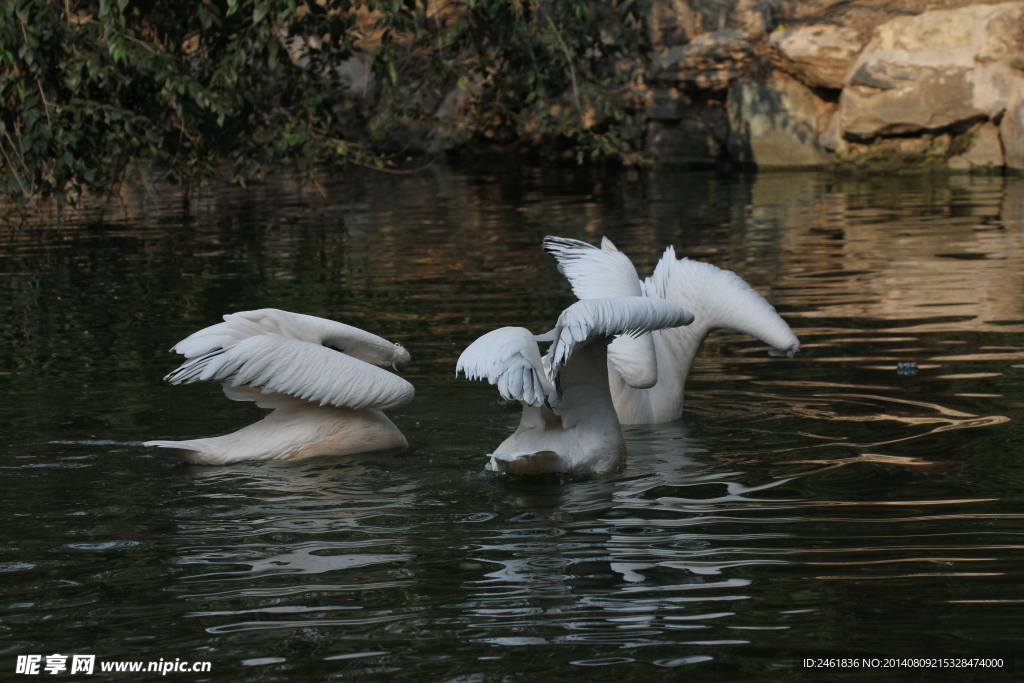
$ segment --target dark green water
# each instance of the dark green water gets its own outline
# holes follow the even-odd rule
[[[469,176],[436,170],[413,177],[352,177],[326,186],[327,197],[284,183],[255,189],[206,191],[185,202],[144,188],[103,215],[66,216],[61,223],[0,226],[0,679],[34,680],[14,673],[18,654],[97,654],[97,679],[140,680],[146,676],[99,673],[99,661],[212,661],[211,674],[169,673],[164,680],[530,681],[586,678],[592,681],[1014,680],[1023,677],[1020,654],[1016,670],[809,670],[803,657],[1012,656],[1024,640],[1024,180],[993,177],[839,179],[817,174],[769,174],[747,179],[668,173],[642,175],[525,171]],[[517,409],[499,403],[495,388],[454,378],[455,358],[474,337],[503,324],[546,330],[573,297],[539,242],[547,233],[595,241],[607,234],[648,275],[664,247],[735,270],[773,302],[805,344],[796,360],[768,358],[764,345],[740,335],[715,333],[698,358],[680,423],[627,429],[629,464],[622,474],[534,480],[484,473],[485,456],[518,424]],[[165,386],[160,378],[177,364],[168,347],[229,311],[275,307],[341,320],[405,344],[414,359],[401,373],[416,385],[417,400],[392,415],[411,443],[407,451],[298,462],[198,468],[139,444],[150,438],[191,438],[230,432],[260,417],[255,407],[227,401],[215,385]],[[917,362],[917,374],[897,374],[899,362]]]

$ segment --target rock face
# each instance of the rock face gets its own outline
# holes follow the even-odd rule
[[[1000,124],[1000,136],[1005,156],[1006,166],[1011,169],[1020,171],[1024,170],[1024,102],[1009,108],[1002,117]]]
[[[897,172],[912,169],[930,169],[935,170],[947,168],[947,161],[954,149],[953,136],[947,133],[936,135],[929,134],[918,137],[901,137],[881,138],[870,143],[849,143],[841,145],[835,150],[834,158],[837,163],[848,168],[866,170],[893,171]]]
[[[734,29],[726,29],[699,36],[687,44],[666,49],[654,58],[651,79],[657,82],[671,82],[690,85],[703,89],[724,89],[743,75],[753,56],[753,49],[747,35]]]
[[[914,134],[997,117],[1011,105],[1021,101],[1024,96],[1024,74],[1014,65],[1024,52],[1024,7],[1020,1],[995,5],[976,5],[957,10],[925,12],[917,16],[897,18],[879,27],[856,61],[840,100],[841,114],[840,127],[845,137],[852,140],[868,140],[883,136]]]
[[[687,43],[704,34],[729,29],[733,29],[751,36],[758,36],[775,28],[786,0],[647,0],[647,11],[646,22],[649,29],[651,46],[656,51]]]
[[[876,137],[914,133],[945,128],[959,122],[985,117],[986,113],[978,109],[972,101],[973,85],[962,70],[950,69],[923,69],[915,73],[888,67],[878,63],[870,73],[862,66],[854,75],[841,100],[841,128],[848,139],[869,140]]]
[[[656,160],[700,166],[707,166],[729,161],[727,146],[730,125],[726,110],[726,99],[729,89],[752,70],[758,60],[756,42],[777,23],[783,0],[648,0],[648,22],[654,51],[651,68],[647,78],[646,103],[642,117],[646,122],[643,148],[646,155]]]
[[[420,120],[406,121],[394,147],[443,154],[478,145],[493,145],[573,159],[576,153],[548,124],[552,119],[572,121],[619,144],[628,157],[641,150],[653,160],[706,167],[724,164],[768,168],[833,166],[869,170],[939,169],[986,173],[1024,170],[1024,0],[886,0],[872,3],[829,0],[643,0],[644,22],[650,33],[650,62],[641,59],[633,44],[593,70],[609,85],[601,98],[586,88],[509,112],[516,125],[480,129],[474,110],[481,81],[423,95],[417,103],[434,114],[429,128]],[[356,51],[348,60],[331,67],[341,91],[372,106],[374,83],[368,55]],[[277,35],[292,61],[303,69],[324,68],[314,56],[324,38],[291,36],[282,28]],[[452,20],[467,9],[465,3],[428,4]],[[361,29],[377,41],[372,13],[364,13]],[[936,3],[952,9],[927,9]],[[540,2],[535,17],[543,18]]]
[[[759,167],[799,167],[835,164],[852,168],[898,170],[921,168],[993,173],[1004,168],[1024,170],[1024,0],[919,12],[926,5],[894,2],[891,9],[907,11],[883,23],[864,23],[865,7],[855,25],[844,26],[834,3],[796,3],[780,0],[650,0],[662,12],[658,20],[664,29],[648,79],[646,151],[656,159],[706,163],[719,159]],[[771,32],[786,11],[797,18],[795,25]],[[718,114],[728,112],[724,124]]]
[[[1004,166],[1004,156],[998,127],[991,122],[986,122],[962,137],[967,149],[962,153],[950,158],[948,164],[951,169],[967,171],[993,171]]]
[[[645,139],[644,153],[663,162],[682,164],[693,167],[702,167],[714,165],[725,158],[725,149],[724,140],[718,139],[714,134],[713,126],[708,126],[705,122],[693,119],[687,119],[675,122],[665,122],[653,121],[648,124]]]
[[[720,27],[716,26],[705,30],[703,24],[702,16],[684,0],[652,0],[647,11],[647,24],[649,28],[651,45],[657,50],[687,43],[698,35]]]
[[[782,0],[737,0],[729,15],[729,23],[731,27],[752,36],[759,36],[773,30],[778,23],[782,8]]]
[[[857,31],[851,28],[827,24],[799,26],[774,33],[769,37],[769,42],[774,51],[773,60],[777,67],[789,73],[808,86],[840,90],[845,84],[849,72],[865,42]]]
[[[644,150],[647,155],[660,161],[698,166],[711,165],[727,159],[726,146],[729,134],[729,124],[724,104],[714,101],[699,103],[673,89],[652,91],[645,113],[649,122],[646,133]]]
[[[782,167],[806,167],[830,165],[833,161],[819,141],[819,136],[835,106],[822,101],[806,86],[783,73],[775,73],[767,81],[739,83],[730,91],[729,106],[730,129],[729,148],[731,158],[741,163],[763,168]]]

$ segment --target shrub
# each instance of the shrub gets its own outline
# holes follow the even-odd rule
[[[6,187],[24,203],[42,197],[72,202],[84,192],[102,192],[121,180],[132,161],[143,162],[180,184],[194,184],[225,168],[234,181],[243,183],[278,169],[294,170],[314,181],[318,172],[355,162],[385,169],[433,134],[447,135],[462,143],[530,140],[569,149],[577,159],[633,159],[626,135],[631,121],[629,105],[619,96],[642,49],[638,0],[580,2],[576,0],[470,0],[445,4],[434,0],[214,0],[194,4],[167,0],[0,0],[0,144]],[[367,92],[354,92],[343,83],[344,67],[355,59],[370,66]],[[464,115],[457,120],[436,116],[443,99],[458,87],[464,95]]]

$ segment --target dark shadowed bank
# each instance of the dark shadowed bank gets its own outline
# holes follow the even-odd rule
[[[577,158],[626,158],[633,152],[621,134],[631,115],[615,102],[616,84],[625,83],[641,42],[638,1],[587,3],[564,0],[538,3],[483,0],[476,2],[308,0],[217,0],[201,3],[131,0],[52,3],[41,0],[3,0],[0,39],[3,161],[11,188],[25,199],[51,196],[72,200],[83,191],[106,190],[140,162],[180,183],[196,183],[224,168],[240,183],[284,167],[315,181],[318,171],[353,162],[384,168],[414,157],[481,143],[504,147],[529,138],[550,147],[565,147]]]
[[[0,0],[0,146],[4,188],[22,204],[54,197],[61,203],[108,191],[139,172],[189,187],[218,174],[244,184],[278,170],[296,172],[316,186],[318,175],[355,163],[382,169],[414,169],[435,159],[462,162],[500,156],[579,164],[667,162],[701,167],[754,168],[828,167],[901,170],[915,168],[989,172],[1024,168],[1024,2],[882,0],[872,3],[790,0],[218,0],[196,4],[157,0]]]

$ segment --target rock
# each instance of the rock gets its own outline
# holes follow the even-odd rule
[[[1004,158],[999,131],[996,125],[990,122],[985,122],[976,129],[963,136],[968,141],[969,147],[966,151],[954,158],[961,158],[969,164],[969,168],[982,170],[986,169],[993,170],[1004,166]]]
[[[839,126],[840,122],[840,117],[837,109],[828,119],[828,122],[823,131],[819,136],[819,144],[825,150],[831,153],[836,152],[843,142]]]
[[[649,28],[651,45],[655,50],[685,44],[700,34],[708,31],[704,29],[701,15],[691,7],[687,0],[651,0],[647,10],[646,21]]]
[[[907,137],[883,138],[868,144],[849,141],[844,141],[835,152],[834,158],[842,167],[896,172],[946,168],[952,145],[952,136],[945,133],[938,135],[927,134],[920,137]]]
[[[368,98],[372,93],[374,85],[374,76],[368,64],[361,56],[353,55],[336,66],[325,71],[326,74],[332,71],[337,83],[341,89],[352,95]],[[309,54],[311,50],[319,50],[324,47],[322,38],[317,37],[289,36],[283,27],[275,30],[277,38],[286,51],[292,63],[301,69],[308,70],[311,64]]]
[[[1018,170],[1024,170],[1024,102],[1008,109],[1004,114],[1000,123],[999,130],[1002,147],[1005,153],[1005,163],[1008,168]]]
[[[644,115],[647,120],[660,121],[678,121],[685,117],[687,111],[691,105],[690,100],[673,89],[654,89],[649,92],[649,98],[644,110]]]
[[[961,171],[970,171],[973,165],[966,159],[962,156],[958,155],[951,157],[948,161],[948,167],[950,170]]]
[[[754,54],[747,34],[731,29],[727,29],[702,35],[685,45],[668,48],[655,56],[651,77],[655,81],[690,84],[699,88],[717,90],[726,88],[734,81],[744,74]]]
[[[876,65],[873,73],[866,73],[863,66],[855,73],[851,82],[841,95],[841,126],[845,135],[852,139],[869,139],[882,135],[897,135],[944,128],[956,123],[986,116],[973,103],[973,86],[965,69],[922,69],[914,72],[890,70],[884,63]],[[883,81],[891,73],[891,80]]]
[[[770,34],[769,42],[774,51],[774,62],[777,67],[789,73],[808,86],[835,89],[840,89],[844,86],[849,71],[865,43],[857,31],[850,28],[828,24],[814,24],[795,27]]]
[[[736,29],[751,36],[761,36],[773,30],[778,23],[778,18],[781,13],[782,0],[737,0],[729,17],[729,27]]]
[[[655,51],[668,47],[686,44],[702,34],[727,29],[734,29],[751,36],[761,36],[770,31],[777,25],[786,0],[646,0],[646,23],[649,29],[651,45]]]
[[[729,138],[729,154],[734,161],[759,167],[803,167],[831,165],[831,158],[819,141],[819,135],[835,106],[820,99],[808,88],[785,74],[775,73],[766,82],[740,82],[730,90],[728,111],[731,127]]]
[[[659,162],[682,164],[692,166],[709,166],[715,164],[721,156],[721,149],[703,126],[691,121],[674,123],[652,122],[648,125],[644,151],[647,156]]]
[[[954,10],[928,11],[916,16],[897,18],[877,27],[872,38],[857,59],[841,96],[841,128],[845,137],[852,140],[865,140],[881,136],[932,131],[993,117],[1013,102],[1024,101],[1024,74],[1015,65],[1024,46],[1024,1],[992,5],[973,5]]]
[[[648,125],[644,148],[647,155],[659,161],[701,166],[709,166],[718,163],[725,155],[725,146],[728,133],[728,123],[724,107],[718,104],[707,104],[701,105],[680,103],[677,110],[679,118],[673,119],[651,120]]]
[[[715,111],[711,115],[713,119],[722,121],[727,126],[726,118],[717,116],[722,110],[721,105],[696,102],[685,94],[673,88],[653,89],[648,92],[644,115],[648,120],[665,121],[678,121],[686,119],[700,120],[709,115],[709,110]],[[722,133],[722,140],[727,132],[727,128]]]
[[[372,92],[374,85],[374,76],[368,64],[359,57],[353,56],[340,63],[334,70],[340,86],[351,93],[367,98]]]

